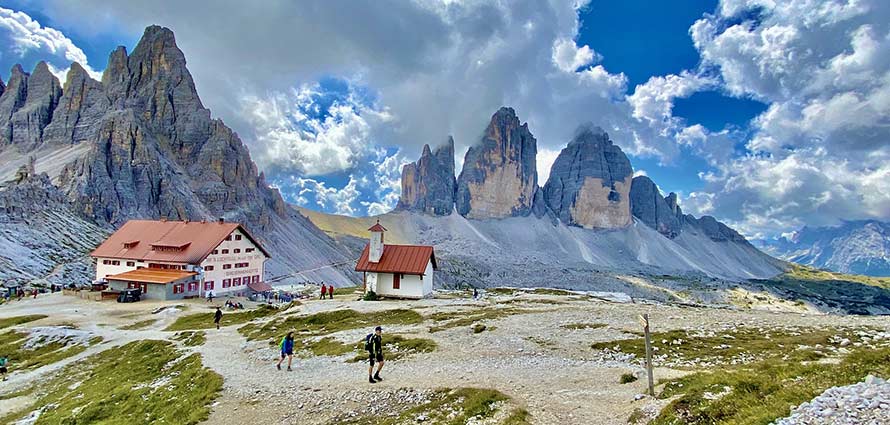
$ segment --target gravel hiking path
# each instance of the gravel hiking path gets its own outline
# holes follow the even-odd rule
[[[275,370],[277,350],[265,341],[248,342],[236,329],[242,325],[206,330],[206,344],[193,348],[177,343],[183,350],[199,352],[205,365],[225,377],[224,390],[214,404],[208,423],[328,424],[338,419],[372,412],[386,416],[426,401],[436,388],[476,387],[497,389],[513,398],[508,410],[520,406],[530,411],[533,424],[624,424],[636,408],[656,413],[665,402],[637,396],[645,391],[645,379],[627,384],[618,384],[621,373],[642,373],[637,362],[626,357],[610,357],[590,348],[590,343],[634,337],[629,333],[638,331],[637,315],[650,312],[653,331],[726,325],[775,327],[792,326],[869,326],[888,329],[890,324],[878,317],[809,315],[794,313],[721,309],[649,304],[619,304],[579,297],[524,294],[499,296],[477,301],[459,298],[374,302],[311,300],[284,313],[301,315],[346,308],[364,312],[407,307],[425,316],[440,312],[472,311],[484,308],[505,307],[520,309],[525,312],[482,322],[490,328],[476,335],[467,325],[430,333],[431,319],[418,324],[387,326],[383,336],[396,334],[434,339],[438,350],[387,363],[382,374],[386,381],[372,385],[367,382],[367,363],[346,363],[351,356],[295,358],[293,372]],[[17,326],[23,328],[69,324],[103,337],[103,342],[63,361],[26,372],[14,373],[0,389],[0,393],[10,393],[71,363],[108,348],[140,339],[171,339],[175,333],[161,330],[181,315],[210,310],[204,301],[119,303],[87,301],[55,294],[0,307],[0,317],[47,313],[48,318]],[[329,335],[343,342],[356,342],[365,336],[371,329],[351,329]],[[148,319],[157,319],[149,328],[125,331],[118,328]],[[656,379],[680,376],[684,371],[656,368]],[[563,326],[578,323],[601,324],[606,326],[576,329]],[[2,404],[13,407],[18,400],[10,399]],[[165,305],[169,308],[158,314],[151,312]]]

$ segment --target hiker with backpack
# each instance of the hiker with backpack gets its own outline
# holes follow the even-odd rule
[[[223,314],[220,308],[221,307],[216,306],[216,311],[214,315],[214,323],[217,329],[219,330],[220,328],[220,324]]]
[[[324,300],[327,293],[327,287],[322,283],[320,291],[320,299],[323,300]]]
[[[293,332],[289,332],[282,340],[280,344],[280,349],[281,353],[280,358],[276,366],[278,370],[281,370],[281,364],[286,356],[288,359],[287,371],[292,371],[292,362],[294,343],[294,339]]]
[[[0,375],[2,375],[2,380],[5,381],[7,380],[7,374],[8,356],[6,355],[2,355],[4,356],[0,356]]]
[[[379,381],[383,381],[379,374],[384,364],[384,359],[382,349],[382,327],[376,326],[374,334],[368,334],[365,339],[365,348],[369,353],[369,367],[368,371],[369,375],[368,382],[373,384]],[[373,372],[375,361],[378,365],[376,373]]]

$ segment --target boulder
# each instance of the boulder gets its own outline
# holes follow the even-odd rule
[[[620,228],[631,224],[630,193],[633,171],[629,161],[620,148],[612,143],[607,133],[598,127],[586,125],[579,128],[571,142],[560,152],[551,169],[550,176],[543,190],[545,202],[561,221],[567,224],[587,228]]]

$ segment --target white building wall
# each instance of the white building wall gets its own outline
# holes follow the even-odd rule
[[[246,294],[248,290],[245,278],[253,280],[253,276],[258,276],[258,281],[264,281],[264,264],[267,258],[259,248],[245,235],[237,229],[231,234],[231,240],[224,240],[215,250],[216,254],[211,253],[200,265],[201,269],[196,279],[200,282],[198,294],[202,297],[206,296],[205,282],[213,282],[213,289],[214,296],[221,295]],[[118,274],[142,268],[148,268],[150,262],[111,258],[96,258],[96,280],[105,280],[105,276]],[[177,265],[188,271],[197,271],[197,265],[157,261],[150,261],[153,263]],[[247,263],[246,267],[235,268],[236,263]],[[223,287],[224,279],[229,279],[229,287]],[[118,265],[105,264],[106,260],[110,263],[118,260]],[[240,278],[239,285],[233,285],[235,278]],[[232,265],[228,270],[223,267],[227,264]],[[212,266],[213,270],[206,270],[207,266]],[[246,252],[251,248],[253,252]]]
[[[412,298],[423,298],[432,294],[433,290],[433,274],[434,272],[431,260],[429,261],[423,276],[402,274],[401,276],[399,289],[394,289],[393,286],[394,275],[390,273],[381,273],[367,272],[366,279],[367,290],[374,291],[378,296]]]
[[[248,291],[246,279],[252,280],[254,276],[258,276],[258,281],[264,281],[264,264],[267,258],[257,246],[239,230],[234,230],[231,240],[225,240],[215,249],[216,254],[211,253],[202,263],[204,282],[213,282],[213,292],[215,296],[246,294]],[[206,296],[205,283],[200,287],[202,296]],[[236,263],[247,263],[247,267],[235,268]],[[234,285],[234,279],[240,279],[239,285]],[[229,287],[224,287],[225,280],[229,280]],[[232,265],[228,270],[224,268],[225,264]],[[207,270],[207,266],[212,266],[214,270]],[[253,248],[253,252],[246,251]]]
[[[429,260],[423,278],[423,296],[425,297],[431,295],[433,291],[433,276],[434,272],[432,262],[433,261]]]
[[[104,281],[107,276],[113,275],[135,270],[139,267],[147,267],[146,263],[140,261],[101,257],[95,259],[96,263],[96,281]],[[114,262],[118,262],[118,265],[109,264],[105,264],[106,262],[110,263]]]

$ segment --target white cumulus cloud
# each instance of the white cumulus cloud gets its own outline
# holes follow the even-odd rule
[[[0,7],[0,57],[9,56],[13,57],[16,62],[24,62],[28,59],[46,60],[51,71],[64,83],[68,68],[72,62],[78,62],[95,79],[100,79],[102,74],[92,69],[84,52],[60,31],[50,27],[45,27],[26,13]]]

